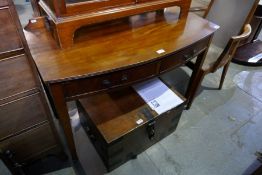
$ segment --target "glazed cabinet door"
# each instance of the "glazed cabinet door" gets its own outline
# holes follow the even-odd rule
[[[134,4],[136,3],[136,0],[66,0],[66,14],[75,14],[83,12],[94,11],[106,9],[111,8]]]
[[[85,3],[92,5],[99,5],[100,3],[101,7],[104,6],[117,6],[125,4],[134,3],[137,1],[135,0],[66,0],[66,3],[69,4]]]

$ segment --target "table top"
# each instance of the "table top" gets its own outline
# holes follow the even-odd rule
[[[52,37],[50,32],[43,28],[32,31],[25,31],[25,35],[33,58],[40,73],[45,83],[53,83],[91,76],[115,70],[119,70],[141,64],[147,63],[171,54],[200,40],[213,34],[219,27],[215,24],[193,14],[189,14],[187,19],[178,19],[178,14],[172,9],[167,9],[163,15],[157,15],[153,12],[113,21],[105,23],[101,25],[90,26],[80,30],[75,35],[75,43],[73,47],[68,49],[60,49],[57,45]]]

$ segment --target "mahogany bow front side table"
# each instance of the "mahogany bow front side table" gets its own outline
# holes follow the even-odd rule
[[[75,37],[75,43],[72,48],[60,49],[50,33],[46,28],[40,28],[30,31],[25,31],[26,36],[32,55],[41,77],[46,87],[60,122],[65,134],[72,158],[77,160],[77,155],[71,126],[67,108],[66,102],[84,97],[94,93],[98,93],[125,86],[129,86],[135,83],[154,77],[158,76],[163,73],[183,65],[190,60],[197,56],[197,61],[196,66],[192,74],[185,97],[188,99],[193,98],[190,92],[194,88],[198,81],[196,78],[202,65],[212,37],[218,26],[204,19],[193,14],[189,14],[187,18],[179,19],[177,14],[171,10],[166,9],[163,14],[152,12],[116,20],[95,25],[79,30]]]

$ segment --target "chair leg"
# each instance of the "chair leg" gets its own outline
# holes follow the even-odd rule
[[[190,109],[190,108],[192,104],[196,94],[200,86],[201,85],[205,75],[205,72],[202,71],[198,74],[200,75],[197,75],[196,79],[193,83],[192,85],[193,85],[191,89],[190,90],[189,96],[187,98],[187,104],[186,108],[187,110]]]
[[[224,66],[223,71],[221,77],[219,86],[219,90],[221,90],[223,85],[226,74],[227,73],[230,62],[229,62]]]

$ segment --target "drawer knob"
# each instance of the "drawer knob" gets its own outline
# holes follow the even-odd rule
[[[190,60],[193,56],[189,55],[184,55],[185,60],[186,62]]]
[[[128,79],[128,78],[126,74],[123,74],[121,80],[122,81],[127,81]]]
[[[103,80],[102,83],[103,86],[106,87],[110,87],[112,85],[110,81],[108,80]]]
[[[191,54],[188,54],[184,55],[184,57],[186,62],[190,60],[191,59],[196,56],[197,52],[197,51],[198,50],[194,49]]]

